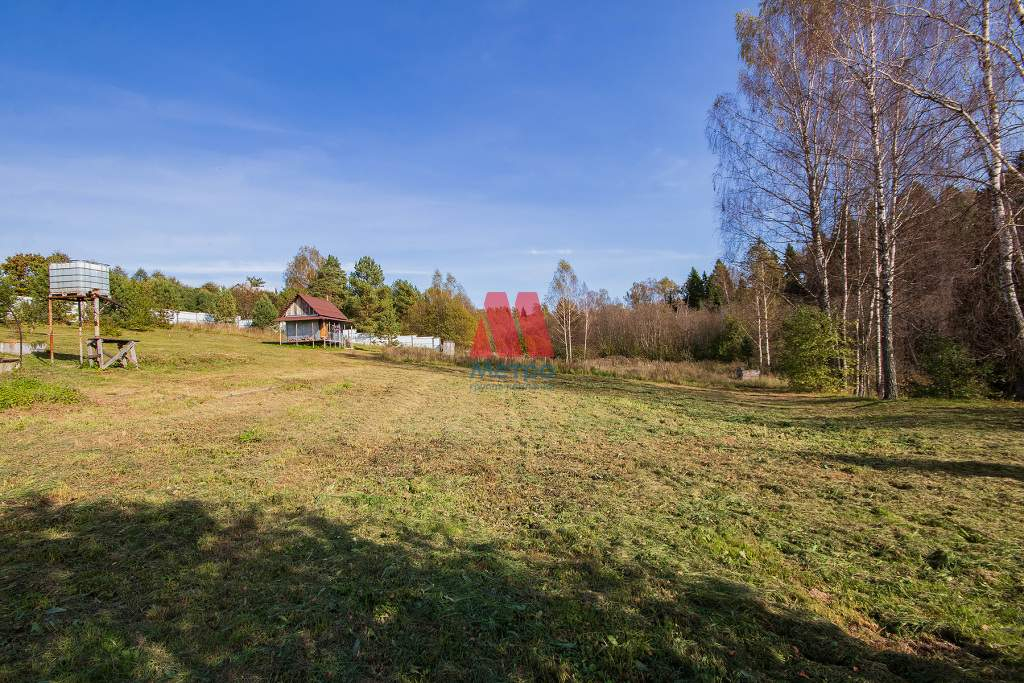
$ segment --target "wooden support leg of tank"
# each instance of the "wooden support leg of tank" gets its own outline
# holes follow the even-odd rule
[[[48,325],[49,347],[49,356],[50,364],[53,365],[54,361],[54,345],[53,322],[52,299],[48,299]]]
[[[77,300],[78,318],[79,357],[79,364],[81,368],[84,362],[83,341],[83,326],[82,303],[81,299]]]

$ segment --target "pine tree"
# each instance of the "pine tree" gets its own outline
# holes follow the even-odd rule
[[[410,282],[404,279],[399,279],[394,282],[391,288],[393,301],[395,310],[401,321],[406,322],[409,311],[421,295],[418,289]]]
[[[376,300],[382,297],[382,290],[388,290],[387,296],[390,296],[390,290],[386,287],[384,273],[379,264],[372,257],[364,256],[359,259],[354,266],[348,281],[348,293],[345,311],[349,316],[357,319],[366,317],[368,311],[378,304]]]
[[[700,308],[707,296],[705,281],[694,267],[691,271],[684,286],[687,305],[691,308]]]
[[[388,343],[393,343],[395,338],[400,332],[401,322],[390,297],[378,299],[379,303],[370,322],[370,331],[377,337],[387,340]]]
[[[277,316],[277,312],[268,295],[264,292],[257,301],[253,308],[252,319],[252,326],[258,328],[267,328],[274,324],[274,321]]]
[[[344,307],[346,296],[346,276],[338,258],[333,255],[328,255],[318,270],[309,288],[309,293],[314,296],[327,299],[339,307]]]

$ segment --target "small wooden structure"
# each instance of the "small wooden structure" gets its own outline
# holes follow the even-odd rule
[[[735,371],[735,379],[742,380],[755,379],[761,377],[761,371],[758,369],[746,369],[742,367],[737,367]]]
[[[99,337],[100,331],[100,301],[109,300],[109,296],[103,296],[97,289],[87,294],[50,294],[47,298],[48,307],[49,357],[52,365],[54,360],[53,304],[54,301],[71,301],[77,304],[79,346],[79,366],[84,365],[85,360],[83,330],[83,302],[90,302],[93,310],[93,338]]]
[[[131,362],[137,369],[139,365],[136,352],[136,340],[125,339],[105,338],[96,336],[89,339],[87,343],[89,351],[88,360],[90,368],[95,361],[100,370],[106,369],[115,364],[119,364],[126,369]],[[104,348],[104,344],[117,346],[118,351],[108,357]]]
[[[284,312],[276,321],[284,324],[279,327],[279,343],[311,343],[314,347],[318,341],[325,345],[344,345],[344,329],[352,326],[351,322],[331,301],[300,293],[296,295],[286,308]]]
[[[100,301],[111,301],[109,285],[109,265],[85,261],[69,261],[69,262],[49,264],[48,322],[49,328],[49,354],[51,365],[54,360],[53,301],[68,301],[77,303],[79,343],[79,362],[81,367],[86,362],[85,343],[83,336],[83,303],[91,302],[93,316],[93,336],[88,339],[88,361],[91,368],[94,362],[103,370],[118,362],[125,368],[130,361],[138,368],[136,340],[108,339],[100,338]],[[104,342],[118,346],[118,352],[109,357],[105,356],[103,346]]]

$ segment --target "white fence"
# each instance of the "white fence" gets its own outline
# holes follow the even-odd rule
[[[450,354],[454,353],[454,347],[451,341],[443,344],[441,338],[429,336],[405,335],[399,335],[393,340],[398,346],[438,350]],[[154,312],[162,315],[172,324],[194,324],[199,325],[212,324],[216,322],[212,314],[197,312],[167,310]],[[350,328],[342,331],[343,338],[350,344],[375,345],[383,346],[388,344],[388,340]],[[235,322],[239,328],[251,327],[252,321],[238,317]]]
[[[215,317],[211,314],[202,312],[182,311],[166,310],[153,312],[163,317],[171,324],[188,324],[203,325],[216,323]],[[251,319],[246,319],[236,316],[235,323],[239,328],[244,328],[251,327],[252,323]]]
[[[394,342],[401,346],[416,348],[435,349],[441,349],[441,339],[437,337],[409,335],[400,335],[394,338]],[[376,345],[388,345],[388,339],[377,337],[369,333],[365,333],[352,329],[346,329],[343,333],[346,339],[355,344]]]
[[[399,335],[391,341],[399,346],[434,350],[449,355],[454,355],[455,350],[454,341],[443,341],[438,337],[409,335]],[[348,341],[354,344],[379,345],[383,346],[389,343],[387,339],[376,337],[367,333],[362,333],[349,328],[342,333]]]

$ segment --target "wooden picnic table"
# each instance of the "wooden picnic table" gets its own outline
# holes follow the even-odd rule
[[[136,349],[137,340],[96,337],[90,337],[87,341],[89,352],[89,364],[91,368],[95,360],[101,370],[106,369],[118,363],[123,367],[127,369],[129,362],[139,367]],[[103,344],[116,345],[118,350],[113,355],[107,356]]]

